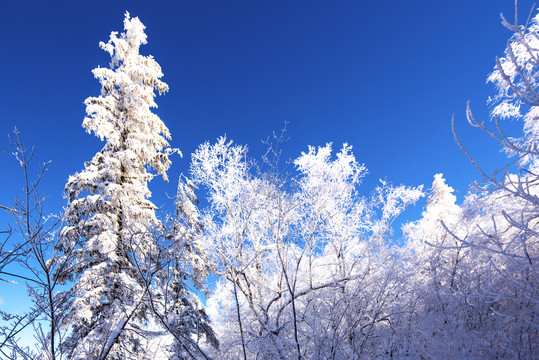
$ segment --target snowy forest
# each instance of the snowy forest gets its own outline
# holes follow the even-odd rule
[[[253,158],[246,147],[224,136],[204,143],[192,154],[182,154],[190,162],[188,174],[171,173],[171,156],[181,151],[170,146],[171,133],[155,111],[156,97],[168,91],[158,59],[140,53],[147,41],[144,24],[126,11],[122,31],[113,33],[99,47],[110,55],[110,66],[94,68],[93,74],[102,88],[85,100],[86,113],[81,130],[102,139],[104,145],[64,184],[64,207],[55,214],[46,213],[40,185],[49,164],[34,164],[32,147],[17,130],[11,136],[13,156],[24,176],[24,193],[12,204],[0,204],[0,211],[11,216],[12,222],[0,226],[0,279],[12,286],[25,286],[32,306],[21,313],[0,312],[0,357],[6,359],[268,359],[537,359],[539,354],[539,15],[533,12],[523,24],[503,19],[503,23],[512,33],[505,50],[493,63],[493,72],[485,74],[494,91],[489,106],[491,122],[477,120],[470,105],[465,112],[469,125],[497,142],[508,161],[489,174],[469,151],[453,125],[454,142],[477,170],[477,180],[460,202],[440,172],[425,186],[394,185],[389,178],[366,192],[360,187],[368,171],[347,143],[309,146],[294,160],[283,158],[282,149],[288,137],[285,129],[266,139],[264,155]],[[151,200],[150,181],[158,177],[178,183],[171,212],[156,206]],[[428,199],[420,219],[401,222],[399,216],[422,198]],[[505,120],[516,120],[521,127],[521,137],[505,135]]]

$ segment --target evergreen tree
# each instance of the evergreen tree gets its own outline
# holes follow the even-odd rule
[[[166,126],[150,109],[157,106],[154,100],[156,90],[162,95],[169,87],[159,79],[164,75],[153,57],[139,55],[139,47],[146,42],[145,26],[136,18],[131,18],[126,12],[123,33],[112,32],[108,43],[100,42],[100,47],[111,55],[110,68],[96,68],[92,72],[102,85],[101,96],[88,98],[85,102],[87,115],[82,126],[107,142],[82,171],[70,177],[65,188],[65,196],[68,202],[65,211],[65,225],[61,232],[60,248],[64,253],[77,254],[70,264],[69,276],[63,281],[73,281],[72,300],[66,306],[66,315],[63,320],[63,327],[72,326],[70,336],[63,342],[73,358],[136,358],[146,344],[141,335],[152,324],[151,307],[148,301],[148,285],[158,257],[157,234],[161,232],[163,226],[156,216],[156,207],[149,199],[148,181],[159,174],[167,181],[166,172],[170,165],[169,156],[177,150],[169,147],[170,134]]]

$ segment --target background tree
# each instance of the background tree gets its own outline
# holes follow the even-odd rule
[[[392,220],[405,208],[423,195],[419,188],[395,187],[383,182],[370,199],[358,195],[357,188],[367,169],[356,161],[347,144],[332,158],[331,144],[318,148],[311,147],[294,162],[298,176],[290,176],[279,171],[279,165],[272,160],[280,157],[277,145],[272,146],[265,158],[271,163],[256,165],[248,159],[246,147],[235,145],[221,137],[214,145],[204,144],[192,155],[191,176],[193,183],[207,189],[209,208],[201,217],[203,226],[202,241],[221,278],[208,302],[221,344],[221,350],[215,357],[231,359],[244,358],[282,359],[353,358],[363,355],[378,356],[390,347],[390,336],[380,343],[381,334],[389,330],[390,318],[395,310],[391,301],[403,289],[404,281],[397,269],[398,253],[390,244]]]
[[[404,230],[408,240],[406,246],[406,266],[411,272],[407,301],[406,323],[399,325],[401,332],[398,336],[410,353],[427,358],[470,358],[477,357],[477,346],[482,340],[479,330],[481,318],[488,310],[488,304],[478,297],[478,288],[483,284],[486,271],[484,263],[486,259],[480,254],[476,253],[455,238],[468,239],[472,228],[466,202],[463,207],[456,205],[457,199],[452,188],[446,184],[442,174],[436,174],[430,192],[426,207],[420,220],[405,225]],[[454,230],[453,234],[447,231],[447,227]]]
[[[462,207],[464,216],[462,221],[454,224],[446,214],[441,219],[447,234],[456,242],[449,251],[465,253],[471,258],[466,269],[466,277],[457,280],[456,287],[468,303],[476,304],[470,317],[474,319],[473,330],[481,336],[474,345],[477,356],[494,356],[502,358],[535,358],[539,344],[539,250],[538,231],[539,201],[538,174],[539,96],[537,92],[537,71],[539,63],[539,15],[533,17],[531,12],[525,25],[519,25],[515,14],[515,23],[511,24],[502,16],[502,23],[514,33],[507,43],[505,56],[496,59],[496,67],[487,80],[495,84],[499,93],[491,100],[494,105],[492,115],[497,131],[493,131],[475,119],[468,104],[467,112],[468,122],[473,126],[485,132],[499,143],[507,154],[514,157],[514,161],[490,175],[482,169],[459,141],[453,126],[456,141],[482,175],[482,180],[475,185],[473,192],[468,195]],[[500,119],[523,119],[523,135],[519,137],[507,137],[500,126]],[[464,223],[469,224],[464,231]]]

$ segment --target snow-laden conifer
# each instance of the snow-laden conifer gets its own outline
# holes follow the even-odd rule
[[[152,318],[149,288],[152,284],[152,278],[159,268],[160,251],[157,239],[163,226],[156,216],[156,207],[149,199],[148,181],[159,174],[167,181],[166,172],[170,165],[169,156],[177,150],[169,147],[170,132],[163,122],[151,109],[157,107],[154,97],[167,91],[169,86],[160,80],[163,74],[159,65],[152,57],[139,55],[139,47],[146,43],[145,27],[138,18],[132,18],[126,12],[123,33],[112,32],[109,41],[99,46],[111,55],[110,68],[96,68],[92,72],[102,85],[101,95],[85,100],[87,117],[83,120],[83,127],[106,142],[103,148],[85,165],[83,170],[70,177],[65,187],[66,206],[65,211],[65,225],[61,231],[60,248],[65,253],[76,253],[75,260],[70,263],[70,277],[63,280],[74,282],[71,291],[73,300],[67,304],[62,326],[71,328],[70,336],[63,343],[74,359],[121,358],[137,357],[152,337],[151,324],[158,323]]]

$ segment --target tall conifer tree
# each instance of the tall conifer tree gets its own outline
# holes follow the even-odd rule
[[[167,181],[166,172],[170,165],[169,156],[177,150],[169,148],[170,131],[151,109],[157,106],[154,100],[156,90],[161,94],[168,90],[168,86],[160,80],[163,74],[159,65],[152,57],[139,55],[139,47],[146,42],[145,26],[136,17],[132,18],[126,12],[123,33],[112,32],[109,41],[99,46],[111,55],[110,68],[96,68],[92,72],[102,85],[101,96],[89,98],[85,100],[87,116],[83,122],[83,127],[107,142],[82,171],[70,177],[65,188],[65,195],[68,202],[65,211],[65,225],[61,233],[61,247],[64,252],[75,252],[76,256],[69,273],[74,284],[72,289],[73,301],[68,304],[64,325],[72,327],[69,339],[63,343],[75,358],[125,358],[128,353],[132,355],[142,351],[140,332],[141,324],[150,324],[150,306],[147,297],[148,277],[151,263],[159,251],[155,233],[160,231],[162,226],[155,213],[156,207],[149,199],[148,181],[160,174]]]

